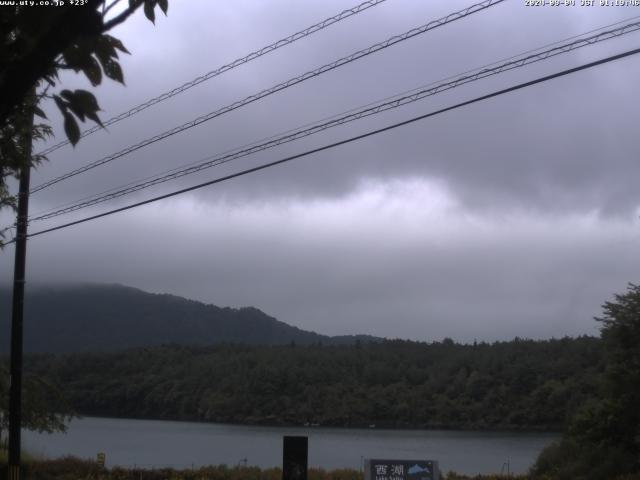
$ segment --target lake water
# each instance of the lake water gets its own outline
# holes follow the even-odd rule
[[[50,457],[69,455],[95,459],[97,452],[105,452],[107,466],[137,466],[147,468],[173,467],[184,468],[222,464],[237,465],[246,458],[246,464],[264,467],[282,466],[282,436],[287,435],[305,435],[309,437],[309,467],[360,469],[362,458],[437,459],[443,472],[453,470],[464,474],[499,473],[508,461],[511,473],[525,473],[540,451],[558,436],[553,434],[529,433],[421,430],[349,429],[305,427],[293,428],[239,426],[199,423],[99,418],[86,417],[72,420],[66,434],[38,434],[31,432],[23,432],[23,445],[30,453]]]

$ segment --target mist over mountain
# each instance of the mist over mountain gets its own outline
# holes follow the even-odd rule
[[[128,348],[156,346],[167,344],[198,345],[211,345],[225,342],[258,345],[276,345],[294,342],[302,345],[318,343],[337,345],[381,340],[379,338],[364,335],[331,337],[291,326],[272,317],[253,307],[223,308],[168,294],[154,294],[123,285],[88,284],[84,285],[28,288],[25,297],[24,346],[26,352],[39,353],[59,353],[120,350]],[[9,352],[11,301],[11,290],[3,286],[0,290],[0,327],[3,332],[0,343],[0,353]]]

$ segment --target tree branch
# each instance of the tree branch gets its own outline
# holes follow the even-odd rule
[[[99,35],[102,31],[103,24],[101,16],[95,9],[105,0],[88,0],[87,4],[81,8],[75,7],[66,8],[62,11],[50,22],[49,27],[42,35],[33,42],[33,47],[16,62],[5,67],[0,83],[0,128],[4,125],[8,118],[17,106],[22,103],[28,91],[36,85],[51,69],[56,57],[78,38],[84,35]]]
[[[113,2],[108,6],[106,6],[106,0],[103,4],[103,9],[102,14],[103,18],[112,8],[120,2],[120,0],[113,0]]]
[[[131,15],[143,4],[143,0],[138,0],[133,3],[124,11],[112,19],[107,22],[103,25],[102,33],[110,30],[114,27],[122,23]]]

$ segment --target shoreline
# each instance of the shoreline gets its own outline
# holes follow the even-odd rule
[[[541,427],[537,428],[529,426],[523,427],[475,427],[471,426],[465,427],[436,425],[426,426],[391,426],[383,424],[367,425],[340,425],[300,424],[272,423],[265,422],[259,423],[242,423],[218,422],[194,419],[167,418],[155,417],[135,417],[113,416],[98,414],[74,414],[71,420],[75,419],[92,418],[111,420],[124,420],[169,422],[228,426],[232,427],[265,428],[315,429],[381,431],[440,431],[463,432],[504,433],[512,433],[516,434],[527,433],[535,433],[555,435],[562,435],[562,429],[549,429]]]

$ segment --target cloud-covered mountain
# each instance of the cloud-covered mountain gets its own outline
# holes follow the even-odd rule
[[[331,337],[293,327],[278,320],[253,307],[235,308],[222,308],[168,294],[151,294],[135,288],[118,285],[96,285],[33,288],[27,292],[25,302],[24,343],[26,352],[51,352],[106,351],[166,344],[207,345],[224,342],[273,345],[290,343],[309,344],[321,342],[325,344],[349,344],[357,340],[368,341],[378,339],[367,336],[349,336]],[[11,291],[4,287],[0,292],[0,324],[3,332],[0,352],[9,352]]]

